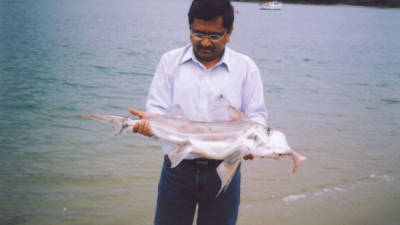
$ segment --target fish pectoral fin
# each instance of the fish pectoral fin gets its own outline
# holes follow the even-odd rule
[[[226,98],[221,94],[215,98],[208,101],[208,106],[209,110],[208,114],[211,121],[215,122],[236,121],[251,121],[247,115],[246,115],[238,109],[232,106]]]
[[[192,147],[189,145],[183,145],[176,149],[172,150],[168,153],[169,160],[171,161],[171,168],[173,168],[177,166],[192,150]]]
[[[216,196],[218,197],[221,192],[226,190],[228,187],[236,171],[241,159],[242,158],[244,153],[243,154],[242,148],[236,150],[230,155],[226,158],[224,160],[217,168],[216,170],[221,182],[221,186]]]

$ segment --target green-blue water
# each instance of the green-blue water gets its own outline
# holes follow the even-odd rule
[[[135,1],[122,0],[118,1],[2,0],[0,4],[0,224],[152,224],[162,154],[157,143],[144,137],[129,135],[114,137],[109,127],[89,121],[70,119],[71,115],[85,113],[128,114],[128,107],[143,108],[153,72],[163,52],[189,43],[189,34],[186,14],[191,1],[173,0],[167,2],[161,0]],[[265,101],[269,110],[269,124],[285,132],[292,147],[309,158],[295,175],[290,174],[290,160],[257,159],[243,163],[242,201],[238,224],[397,224],[400,219],[398,211],[400,204],[400,115],[400,10],[338,6],[286,5],[279,11],[262,11],[256,3],[234,3],[235,9],[240,9],[240,14],[235,14],[235,28],[229,46],[252,57],[261,70],[265,91]]]

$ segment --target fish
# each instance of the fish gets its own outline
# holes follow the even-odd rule
[[[171,113],[167,115],[158,115],[153,117],[147,118],[154,136],[159,139],[175,144],[177,148],[168,152],[168,157],[171,162],[171,168],[175,167],[190,154],[194,154],[200,157],[222,161],[216,169],[221,182],[221,185],[217,195],[226,190],[242,158],[246,155],[250,154],[254,157],[263,157],[278,159],[283,156],[289,156],[293,162],[293,167],[292,172],[296,173],[301,162],[307,159],[306,157],[293,150],[288,144],[286,137],[282,132],[253,121],[239,110],[229,105],[224,105],[225,111],[219,110],[218,115],[229,115],[221,120],[221,116],[213,116],[215,122],[192,121],[187,119],[183,111],[179,106],[175,106]],[[140,119],[133,119],[124,116],[95,114],[81,114],[73,117],[92,119],[110,125],[114,128],[115,135],[119,135],[126,132],[131,132],[136,123],[140,122]],[[226,118],[236,118],[232,121],[226,121]]]

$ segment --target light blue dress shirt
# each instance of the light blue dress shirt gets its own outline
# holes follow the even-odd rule
[[[255,63],[247,56],[234,51],[225,46],[224,54],[219,63],[207,70],[196,58],[193,52],[193,46],[190,44],[184,47],[172,50],[164,54],[161,59],[154,75],[146,103],[146,111],[159,114],[164,115],[171,111],[175,105],[179,105],[189,120],[211,122],[209,111],[209,101],[222,95],[234,107],[245,113],[249,118],[256,122],[266,125],[267,111],[264,103],[263,86],[259,70]],[[163,142],[163,149],[164,153],[168,153],[174,146]],[[187,158],[196,158],[192,155]]]

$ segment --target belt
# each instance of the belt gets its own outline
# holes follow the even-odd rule
[[[220,162],[222,162],[222,160],[215,160],[203,158],[197,158],[192,160],[188,160],[186,161],[191,161],[196,164],[197,167],[204,167],[211,166],[215,166],[219,165]]]
[[[181,162],[182,163],[188,165],[195,165],[198,167],[205,168],[203,167],[213,166],[215,167],[219,165],[222,161],[223,160],[215,160],[204,158],[198,158],[194,159],[186,159]],[[167,167],[171,167],[171,163],[167,155],[165,155],[165,158]]]

